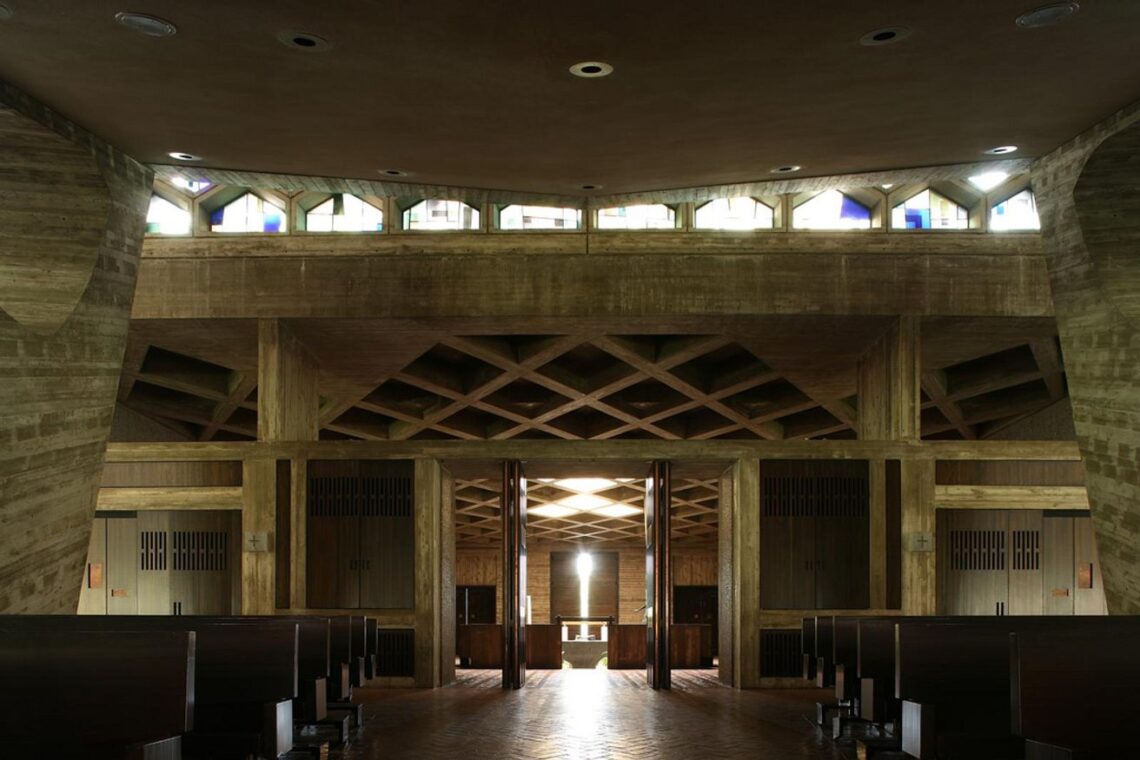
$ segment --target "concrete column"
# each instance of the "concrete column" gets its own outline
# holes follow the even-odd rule
[[[733,651],[734,683],[739,688],[759,688],[761,675],[760,668],[760,574],[761,528],[759,490],[759,459],[739,459],[733,466],[732,486],[733,512],[733,577],[736,581],[733,604],[737,613],[733,626]]]
[[[921,438],[921,379],[920,320],[914,316],[901,316],[860,359],[857,375],[858,395],[858,435],[860,439],[918,442]],[[921,463],[907,462],[903,466],[903,489],[902,510],[903,534],[902,561],[903,587],[912,589],[915,595],[908,601],[922,609],[933,609],[935,605],[933,578],[925,575],[934,571],[934,540],[933,469],[921,467]],[[869,582],[871,609],[887,608],[887,488],[885,459],[872,459],[870,463],[870,559]],[[928,474],[930,483],[918,482]],[[914,538],[920,532],[926,540]],[[928,491],[930,499],[920,498]],[[930,598],[919,598],[929,592]],[[912,556],[916,551],[923,556]]]
[[[76,613],[97,493],[118,387],[152,179],[151,171],[7,84],[0,81],[0,613]]]
[[[447,624],[454,628],[454,617],[447,621],[440,619],[443,608],[443,532],[444,508],[442,496],[443,469],[437,459],[417,459],[415,463],[415,628],[415,682],[417,687],[439,687],[443,682],[442,652],[443,648],[442,630]],[[453,517],[449,512],[447,519],[452,522]]]
[[[1136,192],[1140,182],[1140,103],[1131,106],[1034,164],[1032,185],[1036,196],[1077,437],[1086,471],[1086,480],[1109,612],[1115,614],[1140,614],[1140,350],[1140,193]]]

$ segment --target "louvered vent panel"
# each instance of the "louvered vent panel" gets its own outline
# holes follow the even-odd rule
[[[951,530],[949,534],[950,552],[950,565],[952,570],[979,571],[1006,570],[1006,532],[999,530]]]
[[[1012,535],[1012,569],[1031,571],[1040,570],[1040,530],[1013,530]]]
[[[228,534],[223,531],[172,531],[173,557],[174,570],[189,571],[225,571],[228,566]]]
[[[141,531],[139,535],[140,559],[139,570],[148,571],[163,571],[167,569],[167,535],[165,531]]]
[[[377,675],[388,677],[413,677],[415,673],[415,656],[414,641],[415,633],[413,629],[377,629],[377,646],[376,665]]]
[[[761,658],[761,675],[765,677],[801,677],[803,667],[801,646],[802,632],[797,629],[761,629],[760,634]]]

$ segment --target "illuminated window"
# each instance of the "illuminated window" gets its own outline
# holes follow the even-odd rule
[[[190,233],[191,227],[191,214],[185,210],[157,195],[152,195],[146,219],[146,233],[151,234],[174,235],[185,235]]]
[[[1033,194],[1030,190],[1026,189],[994,206],[990,215],[990,229],[998,231],[1021,230],[1040,230],[1040,223]]]
[[[176,177],[171,180],[172,185],[188,193],[195,195],[199,194],[212,187],[212,183],[206,180],[190,180],[180,177]]]
[[[774,209],[749,197],[736,197],[713,200],[697,208],[695,214],[695,227],[701,229],[741,230],[770,229],[774,226]]]
[[[403,230],[478,230],[480,225],[480,215],[478,210],[467,204],[459,201],[429,199],[419,202],[403,212]]]
[[[211,212],[210,217],[211,231],[222,233],[237,233],[254,232],[277,233],[285,231],[286,225],[286,214],[284,210],[260,197],[251,193],[247,193],[230,203]]]
[[[622,229],[629,230],[652,229],[675,229],[676,225],[675,209],[662,204],[639,205],[616,207],[601,209],[597,212],[597,229]]]
[[[383,229],[383,211],[351,194],[337,194],[308,211],[305,218],[307,231],[320,232],[344,232],[379,231]]]
[[[574,230],[579,228],[581,223],[581,211],[574,208],[568,208],[537,206],[512,205],[504,207],[500,212],[499,219],[500,229],[507,230],[552,229],[561,229]]]
[[[900,204],[895,206],[892,212],[892,226],[896,229],[966,229],[969,225],[969,217],[966,209],[943,196],[930,190],[924,190]]]
[[[793,227],[801,229],[841,230],[869,229],[871,225],[871,213],[870,209],[852,198],[836,190],[828,190],[814,197],[795,208],[793,212]]]

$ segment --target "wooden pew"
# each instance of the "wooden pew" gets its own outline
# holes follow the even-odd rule
[[[562,665],[562,645],[561,626],[554,624],[532,624],[527,626],[526,637],[526,650],[527,667],[534,669],[560,669]]]
[[[645,625],[614,624],[609,626],[608,657],[608,669],[645,669],[647,661],[647,633]]]
[[[917,758],[966,758],[973,759],[1023,757],[1024,741],[1011,731],[1011,633],[1068,632],[1094,646],[1120,636],[1134,638],[1140,629],[1136,618],[1006,616],[926,621],[905,618],[896,623],[896,694],[902,701],[902,750]]]
[[[374,618],[365,618],[365,678],[369,680],[375,678],[377,674],[377,620]]]
[[[1011,731],[1026,740],[1026,760],[1104,760],[1137,756],[1137,738],[1135,730],[1135,703],[1136,685],[1140,680],[1140,627],[1139,623],[1135,629],[1090,639],[1087,633],[1077,630],[1036,630],[1016,632],[1010,636],[1011,702]]]
[[[367,625],[366,618],[362,616],[349,616],[349,621],[351,641],[351,648],[349,664],[350,681],[352,686],[361,687],[367,679],[365,663],[368,651],[367,640]]]
[[[6,628],[0,632],[0,742],[5,757],[30,757],[159,760],[179,760],[182,734],[193,728],[194,694],[195,632],[183,631],[115,632],[87,632],[78,637],[74,632]]]
[[[856,664],[857,682],[859,686],[859,716],[865,720],[881,725],[898,722],[901,718],[901,707],[895,693],[895,634],[897,618],[876,617],[857,619],[857,651]]]
[[[802,622],[801,648],[803,660],[803,679],[813,681],[816,677],[815,617],[803,617]]]
[[[815,677],[816,687],[823,688],[834,686],[834,669],[833,652],[834,630],[834,616],[816,616],[815,621],[815,634],[814,638],[816,663]]]
[[[347,701],[351,699],[351,687],[350,664],[352,660],[352,640],[351,621],[349,616],[331,616],[330,621],[330,674],[327,698],[329,703]]]
[[[460,635],[464,640],[464,647],[467,657],[464,667],[493,669],[502,667],[503,641],[502,625],[498,624],[468,624],[460,627]]]
[[[239,618],[213,618],[186,616],[6,616],[0,619],[0,631],[37,633],[76,632],[189,631],[196,632],[194,731],[183,739],[183,754],[193,757],[211,757],[244,751],[275,757],[291,750],[293,738],[293,701],[297,696],[298,626],[293,623]]]

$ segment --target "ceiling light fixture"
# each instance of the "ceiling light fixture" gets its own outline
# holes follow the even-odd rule
[[[881,46],[899,42],[910,36],[912,30],[908,27],[902,26],[894,26],[874,30],[863,35],[859,41],[862,46]]]
[[[599,508],[612,505],[614,502],[610,499],[590,493],[578,493],[555,502],[558,505],[581,512],[591,512]]]
[[[555,504],[546,504],[527,508],[528,515],[549,518],[564,518],[572,515],[577,514],[577,510]]]
[[[158,38],[174,36],[178,28],[172,23],[163,19],[143,14],[132,12],[120,12],[115,15],[115,21],[126,28],[144,35]]]
[[[553,481],[553,484],[561,488],[579,493],[593,493],[615,487],[617,484],[614,480],[602,478],[568,478]]]
[[[1081,9],[1077,2],[1058,2],[1036,8],[1022,14],[1016,18],[1016,26],[1023,28],[1040,28],[1058,24],[1072,17]]]
[[[602,185],[594,184],[584,184],[579,187],[585,191],[592,191],[597,190],[602,188]]]
[[[277,40],[286,46],[301,52],[314,53],[327,51],[333,46],[324,38],[310,33],[291,31],[282,31],[277,34]]]
[[[594,509],[591,513],[602,516],[613,518],[622,518],[631,516],[641,514],[642,510],[631,505],[616,503],[610,506]]]
[[[1012,145],[1006,145],[1004,146],[1000,146],[985,150],[984,153],[988,155],[1005,155],[1018,151],[1018,146]]]
[[[184,161],[188,162],[201,160],[199,156],[184,152],[175,151],[167,153],[169,156],[179,161]]]
[[[771,169],[769,173],[778,174],[785,174],[798,172],[803,168],[798,165],[785,165]]]
[[[402,170],[396,169],[383,169],[379,170],[380,173],[388,176],[399,177],[408,176],[408,172]]]
[[[613,66],[607,63],[598,61],[586,61],[574,64],[568,68],[570,73],[577,77],[586,78],[600,78],[608,76],[614,72]]]

